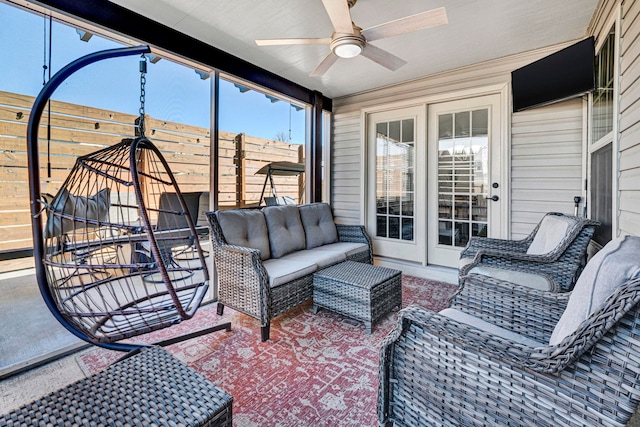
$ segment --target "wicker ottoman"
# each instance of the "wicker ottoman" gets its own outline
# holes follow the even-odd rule
[[[94,375],[79,381],[0,417],[0,426],[227,426],[232,427],[232,397],[212,384],[202,376],[159,347],[152,347],[121,361]]]
[[[364,322],[368,332],[372,333],[372,325],[395,307],[401,307],[402,301],[401,272],[393,269],[351,261],[345,261],[314,273],[313,279],[313,294],[314,312],[317,312],[319,306],[344,315],[350,318]]]

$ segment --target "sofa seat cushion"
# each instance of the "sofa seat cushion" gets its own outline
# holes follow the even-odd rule
[[[297,251],[289,254],[279,259],[286,260],[309,262],[313,262],[320,268],[324,268],[346,260],[345,252],[337,251],[318,250],[321,248],[316,248],[307,250]]]
[[[574,218],[552,215],[548,215],[543,218],[534,238],[526,253],[530,255],[541,255],[549,253],[556,249],[578,221]]]
[[[284,205],[286,206],[271,206],[263,208],[264,215],[267,226],[272,258],[279,258],[295,251],[306,249],[305,235],[300,216],[298,206]]]
[[[276,287],[310,274],[314,273],[319,267],[314,262],[296,261],[280,258],[278,259],[270,259],[263,262],[263,265],[269,276],[269,284],[271,288]]]
[[[611,241],[592,257],[582,272],[575,285],[563,314],[555,327],[550,339],[550,345],[556,345],[579,328],[583,321],[587,320],[592,314],[604,306],[605,302],[621,285],[630,280],[640,278],[640,262],[637,257],[640,252],[640,237],[634,236],[625,236]]]
[[[267,227],[263,213],[259,210],[243,209],[232,209],[234,210],[217,211],[216,215],[225,239],[228,244],[238,246],[247,247],[259,250],[261,259],[264,260],[271,258],[269,239]]]
[[[298,206],[302,223],[305,232],[306,242],[306,248],[311,249],[320,246],[336,242],[338,241],[338,235],[331,210],[330,206],[325,203],[314,203],[305,205]]]
[[[344,253],[346,257],[349,257],[356,254],[369,251],[369,246],[365,243],[343,242],[338,242],[326,245],[315,248],[315,250],[323,251],[340,252]]]
[[[500,280],[543,291],[549,291],[552,289],[552,285],[546,277],[542,275],[522,271],[505,269],[480,265],[471,269],[467,274],[478,274],[495,278]]]
[[[529,347],[546,347],[546,344],[537,341],[504,328],[495,325],[457,309],[452,308],[448,308],[439,312],[438,314],[449,318],[457,322],[469,325],[488,333]]]

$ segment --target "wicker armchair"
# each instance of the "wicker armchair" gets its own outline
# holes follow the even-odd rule
[[[545,215],[529,236],[521,240],[507,240],[477,237],[471,238],[468,244],[461,253],[459,275],[462,285],[462,278],[472,272],[491,276],[520,284],[554,292],[565,292],[572,289],[586,262],[586,253],[589,242],[599,222],[559,213],[552,212]],[[553,220],[557,222],[564,221],[570,224],[564,235],[557,236],[557,245],[554,241],[551,248],[543,248],[539,245],[532,247],[541,241],[540,229]],[[554,233],[552,228],[548,233]]]
[[[380,426],[484,426],[488,425],[533,426],[625,426],[636,410],[640,399],[640,296],[640,238],[634,238],[635,252],[624,253],[623,267],[613,271],[610,264],[599,273],[600,265],[586,266],[596,277],[592,290],[602,298],[589,311],[589,292],[585,292],[584,272],[572,293],[551,293],[515,285],[482,275],[471,275],[453,298],[449,309],[436,314],[414,305],[402,310],[396,327],[383,342],[381,352],[378,410]],[[561,327],[581,308],[587,308],[581,321],[569,332]],[[446,311],[459,312],[458,319]],[[459,321],[467,316],[474,321]]]

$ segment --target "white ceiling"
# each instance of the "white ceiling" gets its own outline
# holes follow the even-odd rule
[[[339,59],[323,77],[308,76],[329,51],[328,45],[270,46],[258,47],[253,40],[269,38],[329,38],[333,30],[331,22],[320,0],[111,0],[116,3],[308,88],[320,91],[327,97],[336,98],[484,61],[584,37],[598,0],[359,0],[350,12],[355,25],[365,28],[442,6],[446,9],[449,24],[377,41],[372,43],[407,61],[406,65],[393,72],[361,56],[350,59]]]

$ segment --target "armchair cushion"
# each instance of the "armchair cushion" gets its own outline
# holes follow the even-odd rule
[[[494,267],[482,265],[479,265],[470,269],[469,274],[478,274],[495,278],[500,280],[527,287],[544,291],[548,291],[552,290],[552,285],[545,275],[519,270]]]
[[[302,223],[306,237],[306,248],[311,249],[323,245],[333,243],[338,241],[338,235],[329,204],[324,203],[313,203],[299,206],[299,210]]]
[[[445,316],[460,323],[463,323],[474,327],[480,330],[505,339],[511,341],[534,348],[539,347],[545,347],[546,344],[534,340],[525,336],[493,324],[457,309],[453,308],[447,308],[437,313],[440,315]]]
[[[569,231],[578,222],[574,218],[566,216],[547,215],[542,220],[537,232],[526,253],[532,255],[540,255],[548,253],[552,251],[558,247]]]
[[[592,258],[584,269],[577,282],[569,300],[565,311],[556,326],[550,338],[550,345],[557,345],[566,337],[570,335],[593,313],[601,308],[609,296],[613,294],[623,283],[636,278],[640,278],[640,268],[638,264],[638,254],[640,254],[640,237],[625,236],[611,241]]]
[[[267,227],[263,213],[258,210],[234,209],[233,210],[219,211],[216,213],[219,224],[223,231],[224,237],[227,243],[231,245],[247,247],[260,250],[260,259],[264,260],[269,259],[271,256]]]
[[[279,258],[292,252],[305,249],[305,235],[300,216],[298,206],[285,205],[283,206],[273,206],[265,207],[263,211],[267,226],[272,258]]]

